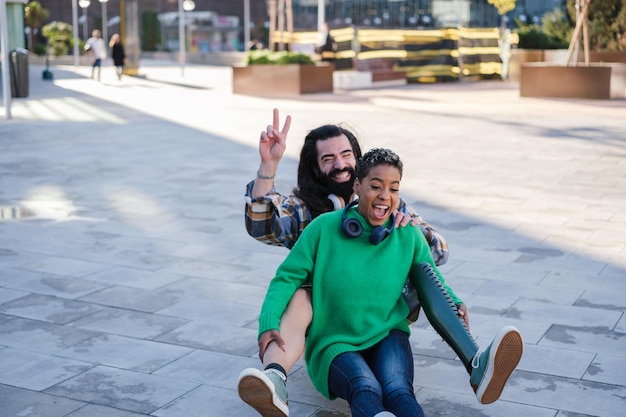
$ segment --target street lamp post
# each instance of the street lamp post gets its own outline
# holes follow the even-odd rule
[[[101,4],[102,8],[102,28],[103,38],[105,42],[105,45],[109,46],[108,45],[108,28],[107,7],[107,2],[110,0],[98,0]]]
[[[1,64],[2,74],[2,82],[3,100],[6,111],[6,119],[12,119],[11,106],[11,96],[9,75],[8,50],[8,36],[7,25],[6,2],[5,0],[0,0],[0,50],[2,54],[2,60]]]
[[[82,8],[83,12],[83,40],[87,40],[88,38],[88,26],[87,9],[90,5],[90,0],[79,0],[79,6]]]
[[[179,58],[181,65],[181,76],[184,76],[184,68],[186,60],[186,47],[185,24],[185,11],[191,11],[195,9],[195,2],[192,0],[178,0],[179,26]]]
[[[318,0],[318,31],[322,33],[325,21],[325,1],[323,0]]]
[[[250,0],[244,0],[244,51],[247,51],[249,47],[250,41]]]
[[[73,45],[74,63],[75,67],[79,67],[79,53],[78,42],[79,44],[78,37],[78,28],[77,5],[77,0],[72,0],[72,18],[73,34],[74,40]]]

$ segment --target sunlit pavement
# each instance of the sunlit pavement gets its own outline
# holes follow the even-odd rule
[[[231,94],[231,68],[142,61],[138,77],[115,78],[113,66],[104,67],[100,83],[89,78],[90,67],[52,67],[53,81],[42,80],[43,67],[31,65],[29,97],[12,99],[10,120],[0,106],[0,417],[256,416],[236,395],[236,378],[243,368],[261,365],[256,355],[256,318],[269,280],[287,250],[260,244],[247,235],[243,223],[244,188],[259,168],[257,144],[260,132],[272,121],[272,107],[293,117],[286,156],[277,175],[277,188],[287,194],[294,186],[299,149],[306,131],[325,123],[344,123],[357,133],[364,149],[389,146],[405,160],[402,196],[450,241],[450,260],[441,269],[449,283],[469,306],[472,332],[482,346],[505,324],[517,325],[525,338],[524,355],[498,403],[486,406],[478,405],[461,364],[422,317],[412,328],[416,395],[428,416],[623,417],[626,382],[626,101],[520,99],[517,84],[494,81],[413,85],[269,99]],[[291,416],[349,416],[345,401],[326,401],[312,388],[302,362],[288,377]]]

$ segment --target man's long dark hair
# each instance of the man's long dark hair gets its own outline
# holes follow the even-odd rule
[[[297,187],[293,188],[294,195],[302,199],[312,214],[313,219],[320,214],[334,210],[332,202],[328,199],[328,195],[332,192],[324,180],[324,175],[319,168],[317,150],[317,142],[321,140],[325,140],[339,136],[343,134],[347,137],[351,145],[356,160],[358,161],[362,155],[361,149],[357,139],[353,133],[342,127],[335,125],[323,125],[309,132],[305,139],[303,146],[301,150],[297,176],[298,180]],[[347,196],[340,196],[345,199]]]

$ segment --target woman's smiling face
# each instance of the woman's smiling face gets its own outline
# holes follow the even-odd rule
[[[401,176],[401,172],[397,167],[383,163],[372,168],[364,178],[360,178],[356,180],[354,185],[355,193],[359,196],[358,211],[372,226],[379,226],[384,224],[391,214],[391,213],[398,205]]]

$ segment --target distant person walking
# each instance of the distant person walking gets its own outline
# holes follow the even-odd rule
[[[109,43],[109,46],[111,50],[111,54],[115,68],[116,68],[116,74],[119,81],[122,78],[124,65],[126,61],[126,57],[123,45],[119,34],[113,34]]]
[[[102,62],[106,59],[106,46],[105,42],[102,38],[99,30],[96,29],[92,31],[92,37],[87,40],[84,49],[85,53],[93,55],[93,59],[91,77],[93,80],[96,75],[98,81],[100,81],[101,71]]]
[[[319,38],[318,43],[314,51],[321,56],[321,61],[333,61],[335,58],[335,54],[337,51],[337,45],[333,37],[330,33],[329,27],[327,23],[324,23],[321,30],[319,34]]]

